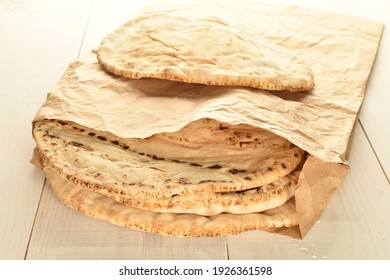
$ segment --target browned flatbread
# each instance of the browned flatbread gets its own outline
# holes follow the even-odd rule
[[[244,30],[229,22],[229,18],[219,18],[191,13],[180,14],[177,10],[168,10],[161,13],[150,13],[136,18],[123,25],[108,35],[102,42],[97,52],[99,61],[103,68],[112,73],[133,79],[146,78],[154,78],[210,85],[250,87],[271,90],[308,91],[314,87],[313,76],[310,68],[297,58],[289,54],[279,46],[266,41],[257,35],[255,31]]]
[[[121,203],[134,207],[155,212],[184,213],[195,214],[209,216],[224,213],[242,214],[260,212],[281,206],[293,196],[294,196],[298,181],[299,171],[290,174],[270,184],[253,189],[237,192],[205,193],[189,195],[176,195],[168,198],[144,199],[129,199],[113,193],[101,191],[98,192],[103,194]]]
[[[124,199],[139,199],[169,197],[176,195],[183,195],[203,193],[239,191],[254,188],[271,183],[291,173],[302,160],[304,152],[286,140],[259,128],[254,128],[254,138],[248,129],[244,135],[246,141],[245,145],[240,145],[242,136],[234,138],[228,137],[231,133],[239,135],[240,129],[234,130],[235,126],[231,126],[211,120],[200,120],[194,125],[205,126],[212,122],[212,127],[224,128],[217,131],[204,129],[205,134],[201,135],[187,134],[185,129],[180,131],[176,136],[180,135],[184,140],[186,136],[194,138],[194,142],[186,146],[186,141],[176,142],[175,134],[162,135],[165,144],[171,140],[170,145],[163,145],[153,137],[145,139],[123,139],[106,132],[101,132],[81,126],[71,122],[59,121],[42,121],[35,123],[33,134],[45,165],[49,166],[68,179],[83,187],[98,191],[120,195]],[[181,153],[193,149],[193,144],[199,145],[197,156],[184,154],[181,158]],[[217,141],[219,150],[209,154],[210,149],[215,149],[216,145],[208,145],[209,149],[201,147],[206,145]],[[139,144],[144,141],[149,144],[144,146]],[[251,159],[248,166],[247,157]],[[155,154],[149,151],[160,152]]]
[[[208,217],[199,215],[189,214],[160,213],[137,209],[117,202],[107,197],[95,192],[80,187],[73,183],[68,181],[51,168],[46,167],[44,170],[50,186],[59,199],[65,204],[83,214],[121,226],[144,231],[181,237],[216,236],[222,235],[237,234],[243,231],[274,228],[291,227],[297,224],[297,218],[294,200],[293,198],[281,206],[262,213],[255,213],[238,215],[236,214],[220,214]]]

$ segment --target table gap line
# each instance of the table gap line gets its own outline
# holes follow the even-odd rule
[[[370,146],[371,150],[372,150],[377,161],[381,169],[381,170],[385,177],[389,185],[390,185],[390,179],[386,172],[386,171],[380,159],[380,158],[377,153],[373,144],[362,122],[359,117],[359,119],[358,121],[361,126],[363,132]]]
[[[35,213],[32,225],[29,236],[25,252],[24,257],[23,259],[26,260],[27,258],[28,253],[31,240],[35,226],[36,221],[38,213],[40,207],[43,194],[47,178],[45,176],[41,190],[40,196],[38,202]]]
[[[94,2],[93,0],[92,0],[90,6],[88,14],[85,25],[83,34],[80,45],[77,56],[77,59],[81,58],[80,57],[80,56],[84,42],[85,37],[87,32],[90,20],[91,15],[92,13]]]

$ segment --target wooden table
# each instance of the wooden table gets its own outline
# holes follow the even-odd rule
[[[329,206],[303,241],[259,231],[242,233],[236,236],[209,238],[181,238],[168,237],[122,228],[81,215],[60,203],[50,190],[41,171],[29,163],[35,145],[31,133],[31,121],[46,97],[46,93],[54,86],[70,61],[87,53],[98,45],[104,36],[129,18],[140,8],[144,1],[127,0],[105,1],[101,0],[69,1],[22,1],[2,0],[0,4],[0,145],[1,149],[0,168],[1,175],[0,196],[0,259],[390,259],[390,126],[390,32],[385,28],[376,62],[370,79],[365,100],[356,125],[350,160],[351,172],[339,190],[334,195]],[[390,24],[389,2],[384,0],[346,1],[306,1],[283,1],[305,6],[342,12]]]

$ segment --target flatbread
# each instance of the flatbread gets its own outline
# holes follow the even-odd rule
[[[208,217],[199,215],[189,214],[160,213],[137,209],[117,202],[98,193],[80,187],[73,183],[66,180],[51,168],[45,167],[44,171],[50,186],[58,198],[65,204],[79,212],[94,218],[101,219],[116,225],[144,231],[181,237],[215,236],[237,234],[244,231],[252,230],[291,227],[298,224],[294,200],[293,198],[281,206],[262,213],[255,213],[238,215],[234,214],[220,214]]]
[[[132,79],[149,78],[154,78],[210,85],[250,87],[271,90],[306,91],[310,90],[314,87],[313,74],[308,66],[279,46],[263,39],[254,31],[244,30],[236,26],[226,18],[221,18],[176,10],[168,10],[163,12],[149,14],[140,16],[126,23],[106,36],[99,47],[97,53],[98,60],[102,67],[111,73]]]
[[[254,188],[271,183],[291,173],[303,159],[304,151],[280,137],[259,128],[253,128],[257,137],[252,137],[249,132],[237,138],[226,137],[236,127],[210,120],[200,120],[196,125],[211,123],[221,128],[216,131],[204,129],[210,134],[206,135],[198,135],[199,157],[187,156],[180,157],[181,153],[195,148],[189,144],[186,148],[187,141],[175,142],[174,134],[165,134],[165,142],[172,141],[171,145],[162,145],[153,137],[145,139],[127,138],[120,138],[107,132],[103,132],[81,126],[71,122],[56,120],[37,121],[34,125],[33,133],[39,151],[45,165],[51,167],[67,179],[83,187],[98,191],[107,192],[117,194],[126,199],[143,199],[169,197],[176,195],[182,195],[217,192],[226,192],[239,191]],[[199,147],[223,137],[223,141],[218,141],[219,157],[215,150],[211,157],[206,153],[211,149],[215,149],[216,145],[209,145],[209,149]],[[151,154],[147,148],[153,146],[153,151],[161,151],[157,154]],[[247,145],[240,145],[241,137],[245,137]],[[250,154],[252,166],[248,166],[246,160]],[[184,139],[186,134],[185,129],[178,133]],[[149,144],[141,148],[140,143],[144,141]],[[242,166],[248,169],[237,169]],[[242,159],[238,152],[242,152]]]
[[[242,214],[260,212],[281,206],[293,196],[294,196],[298,181],[299,173],[300,172],[296,171],[270,184],[253,189],[237,192],[205,193],[190,195],[176,195],[168,198],[146,199],[123,199],[122,196],[108,192],[98,191],[98,192],[111,198],[123,204],[138,208],[155,212],[182,213],[187,213],[208,216],[224,213]]]

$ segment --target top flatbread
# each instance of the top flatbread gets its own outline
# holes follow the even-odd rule
[[[310,68],[298,59],[280,47],[265,40],[253,31],[245,30],[234,25],[229,20],[210,16],[202,16],[194,13],[182,15],[179,11],[171,10],[160,13],[141,16],[130,21],[106,36],[97,51],[99,63],[108,71],[115,74],[133,79],[146,78],[157,78],[192,83],[211,85],[250,87],[271,90],[305,91],[310,90],[314,87],[313,76]]]

